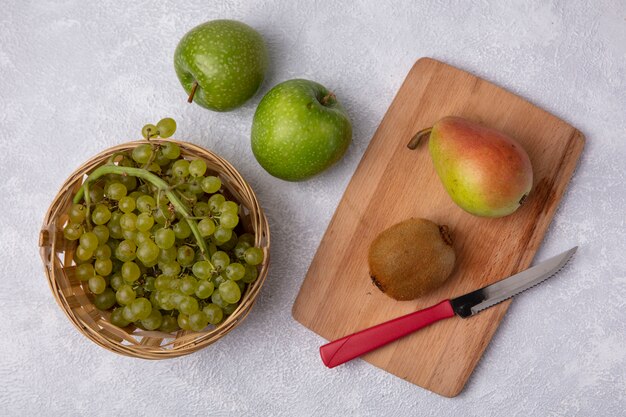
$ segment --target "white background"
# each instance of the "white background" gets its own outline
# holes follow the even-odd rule
[[[0,257],[0,414],[5,415],[288,415],[426,415],[453,416],[624,415],[626,411],[626,273],[625,262],[626,162],[626,1],[555,1],[405,2],[381,7],[381,1],[360,1],[341,7],[337,1],[273,1],[181,2],[45,0],[11,2],[2,0],[0,20]],[[316,350],[324,340],[292,320],[290,310],[313,254],[349,180],[396,91],[415,60],[425,55],[437,58],[503,86],[575,125],[588,139],[577,170],[537,256],[538,261],[577,244],[581,246],[574,260],[558,277],[516,299],[462,394],[453,400],[440,397],[358,360],[331,371],[322,366]],[[103,350],[78,333],[56,305],[45,280],[36,242],[43,215],[64,179],[85,160],[109,146],[138,138],[141,126],[165,116],[173,116],[179,123],[178,137],[212,149],[232,162],[251,183],[268,215],[272,233],[272,266],[267,282],[249,318],[219,343],[188,357],[156,362],[125,358]],[[288,183],[267,175],[254,160],[249,145],[250,122],[261,96],[277,83],[295,77],[311,78],[334,90],[349,112],[354,126],[353,144],[339,165],[307,183]],[[182,35],[198,23],[217,18],[241,19],[260,31],[268,42],[272,64],[261,92],[241,109],[220,115],[186,103],[172,66],[174,48]]]

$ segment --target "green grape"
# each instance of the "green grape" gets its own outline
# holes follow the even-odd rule
[[[127,282],[133,282],[137,280],[141,275],[141,271],[139,267],[136,263],[131,261],[127,261],[122,265],[121,272],[122,278]]]
[[[154,199],[154,198],[149,195],[142,195],[136,199],[136,207],[140,212],[145,213],[149,213],[156,208],[156,203]]]
[[[119,200],[118,205],[119,208],[122,212],[127,213],[131,213],[136,207],[136,203],[135,199],[129,196],[124,196]]]
[[[151,214],[150,214],[146,212],[142,212],[136,217],[136,221],[135,226],[137,230],[142,231],[144,232],[149,230],[153,227],[154,223],[154,219]]]
[[[91,187],[90,186],[89,195],[91,204],[92,203],[98,203],[102,201],[104,197],[104,189],[99,185],[95,185]]]
[[[249,283],[254,282],[257,278],[258,274],[258,270],[255,266],[247,265],[244,267],[246,268],[246,272],[242,280],[245,283]]]
[[[124,280],[119,272],[116,272],[111,276],[110,281],[110,285],[113,290],[117,291],[121,286],[125,284]]]
[[[108,310],[116,304],[115,292],[110,288],[106,288],[102,293],[98,294],[94,297],[94,304],[98,309],[103,310]]]
[[[195,295],[200,299],[206,299],[211,296],[214,290],[214,286],[213,283],[207,280],[200,280],[197,284],[197,286],[195,290]]]
[[[159,330],[166,333],[170,333],[178,330],[179,328],[176,317],[170,316],[163,316],[161,325],[159,328]]]
[[[227,302],[223,300],[219,291],[220,290],[215,290],[211,297],[211,299],[212,303],[217,305],[221,308],[225,308],[228,304]]]
[[[155,161],[160,167],[164,167],[168,165],[170,161],[163,153],[162,149],[159,149],[156,154]]]
[[[207,279],[212,275],[213,269],[210,262],[206,261],[199,261],[193,264],[192,271],[195,276],[200,279]]]
[[[171,160],[173,160],[177,159],[180,155],[180,148],[176,143],[172,142],[166,142],[162,144],[162,149],[163,155],[167,158]]]
[[[191,235],[191,230],[186,220],[181,220],[172,226],[172,228],[174,232],[177,239],[185,239]]]
[[[110,247],[106,244],[102,244],[98,246],[94,252],[94,255],[97,260],[103,260],[110,259],[112,252]]]
[[[133,322],[137,320],[137,318],[134,314],[132,309],[131,309],[129,304],[122,309],[122,314],[124,319],[130,322]]]
[[[156,126],[158,130],[159,136],[162,138],[168,138],[172,136],[176,130],[176,123],[174,119],[170,118],[163,118],[158,122]]]
[[[204,178],[203,176],[198,176],[200,177],[195,177],[190,180],[187,185],[188,187],[188,191],[191,192],[196,195],[203,194],[204,192],[201,185]]]
[[[223,311],[225,315],[229,315],[233,313],[236,309],[238,306],[238,304],[229,304],[223,308]]]
[[[135,292],[131,286],[127,284],[122,284],[116,292],[116,298],[117,302],[121,305],[126,305],[130,303],[134,300],[136,296]]]
[[[92,256],[94,252],[86,249],[82,246],[78,246],[75,252],[75,256],[78,260],[85,261],[89,260]]]
[[[187,189],[186,191],[184,187],[181,187],[181,192],[182,200],[189,206],[194,206],[198,201],[198,196],[196,195],[192,192],[188,190]]]
[[[225,202],[225,197],[221,194],[214,194],[209,198],[208,202],[209,206],[213,213],[214,212],[219,212],[221,205],[221,204]]]
[[[205,314],[209,323],[215,325],[221,322],[223,318],[223,312],[221,308],[217,305],[212,303],[205,306],[202,310]]]
[[[239,287],[242,294],[245,292],[247,285],[246,283],[241,280],[237,281],[236,282]]]
[[[111,323],[118,327],[123,328],[129,325],[131,321],[127,321],[123,316],[123,307],[119,307],[114,310],[111,314]]]
[[[263,253],[262,249],[254,247],[251,247],[246,250],[244,254],[244,258],[246,263],[250,265],[256,265],[260,264],[263,260]]]
[[[174,291],[178,291],[180,289],[181,281],[182,283],[181,279],[177,278],[173,278],[169,283],[169,289]]]
[[[168,221],[174,220],[174,214],[170,212],[168,205],[164,204],[161,204],[156,210],[154,214],[154,221],[160,225],[163,225]]]
[[[171,261],[169,262],[165,262],[160,264],[160,268],[163,275],[172,276],[176,276],[180,273],[181,269],[181,267],[179,263],[175,261]]]
[[[216,251],[211,257],[211,261],[215,267],[221,270],[225,269],[229,264],[230,262],[230,258],[228,254],[226,252],[222,251]]]
[[[83,228],[81,224],[76,223],[72,223],[70,222],[64,227],[63,232],[65,239],[72,241],[79,239],[83,232]]]
[[[106,288],[106,282],[105,280],[102,276],[96,275],[89,278],[88,282],[88,286],[91,292],[95,294],[99,294],[103,293]]]
[[[106,196],[110,199],[118,201],[127,194],[127,187],[120,182],[116,182],[109,184],[105,190]]]
[[[167,228],[163,228],[155,232],[155,241],[157,246],[161,249],[167,249],[174,246],[176,237],[175,232],[171,229]]]
[[[161,249],[159,253],[158,261],[161,262],[167,262],[176,261],[177,259],[178,251],[176,247],[171,247],[173,248],[165,249]]]
[[[137,239],[137,231],[135,230],[130,230],[122,229],[122,235],[123,239],[133,241],[136,243]]]
[[[187,295],[191,295],[194,294],[197,286],[197,282],[193,277],[189,276],[185,276],[185,277],[181,279],[180,290],[183,294]]]
[[[84,205],[80,204],[72,204],[72,205],[69,212],[69,217],[71,222],[76,223],[82,223],[86,216],[86,209]]]
[[[156,278],[153,276],[147,276],[145,279],[144,285],[144,289],[147,291],[151,292],[155,290],[155,285]]]
[[[138,247],[139,246],[142,245],[149,241],[151,241],[151,236],[149,232],[145,231],[136,231],[135,234],[134,241]]]
[[[239,287],[234,281],[228,280],[223,283],[219,285],[218,290],[221,297],[224,301],[230,304],[235,303],[239,301],[241,297],[241,292]]]
[[[169,289],[169,285],[173,278],[170,276],[163,274],[157,277],[154,284],[156,290],[164,290]]]
[[[119,243],[116,249],[115,254],[116,258],[123,262],[132,261],[136,256],[136,246],[134,242],[130,240],[124,240]]]
[[[187,315],[183,314],[179,314],[177,319],[177,323],[180,328],[184,330],[191,330],[191,328],[189,324],[189,320]]]
[[[198,302],[195,298],[190,296],[186,296],[180,303],[178,308],[181,313],[188,315],[193,313],[199,310],[199,307]]]
[[[126,187],[127,192],[134,190],[137,188],[137,181],[136,177],[128,175],[126,176],[121,176],[120,174],[118,181],[120,183]]]
[[[111,213],[105,205],[101,204],[97,204],[92,212],[92,220],[94,224],[98,225],[102,225],[108,222],[111,218]]]
[[[211,214],[211,210],[209,204],[205,202],[199,201],[201,202],[196,203],[193,208],[193,214],[197,217],[203,217],[208,216]]]
[[[97,237],[100,244],[102,244],[106,243],[109,239],[110,234],[109,231],[108,227],[105,225],[98,225],[93,227],[92,232],[96,234]]]
[[[232,229],[237,226],[237,225],[239,221],[239,217],[235,214],[230,213],[232,212],[222,212],[222,213],[219,218],[220,220],[220,225],[224,228],[228,229]]]
[[[80,236],[80,246],[82,246],[85,250],[93,252],[98,246],[98,239],[96,234],[92,232],[87,232]]]
[[[121,216],[120,221],[120,226],[121,226],[123,230],[133,231],[136,227],[137,216],[133,213],[126,213]]]
[[[227,280],[227,279],[224,275],[220,274],[213,277],[212,278],[212,283],[213,283],[215,288],[219,287],[219,285]]]
[[[242,264],[238,263],[230,263],[226,268],[224,273],[227,278],[234,281],[237,281],[243,278],[245,274],[245,268]]]
[[[115,239],[124,239],[123,235],[123,231],[119,223],[113,223],[109,222],[108,225],[110,236]]]
[[[220,243],[219,248],[220,246],[220,250],[226,251],[230,253],[232,253],[232,251],[238,242],[237,235],[233,230],[231,233],[231,238],[227,241],[223,243]]]
[[[200,310],[190,314],[188,319],[191,330],[199,332],[203,330],[209,324],[208,319],[205,313]]]
[[[245,233],[240,236],[239,235],[238,241],[248,243],[249,246],[248,247],[254,246],[255,242],[255,240],[254,235],[253,235],[249,233]]]
[[[207,166],[204,160],[198,159],[191,161],[189,165],[189,174],[193,177],[199,177],[203,176],[207,169]]]
[[[141,321],[141,324],[148,330],[155,330],[161,326],[163,322],[163,317],[159,310],[154,307],[151,311],[149,316]]]
[[[132,150],[132,159],[140,164],[146,164],[152,157],[154,153],[151,145],[147,144],[143,144],[136,147]]]
[[[222,213],[230,213],[236,215],[238,214],[239,208],[238,204],[233,201],[224,201],[220,206],[219,211]]]
[[[157,127],[152,124],[146,124],[142,129],[142,134],[145,139],[149,139],[158,135],[158,131]]]
[[[177,259],[178,263],[182,266],[187,267],[192,266],[195,258],[195,253],[193,249],[189,246],[183,245],[178,248]]]
[[[152,306],[149,300],[143,297],[139,297],[132,301],[129,306],[132,312],[133,316],[140,320],[146,319],[150,314],[152,310]]]
[[[95,275],[95,270],[92,264],[88,263],[86,263],[77,266],[75,272],[76,277],[81,281],[86,281],[88,280]]]
[[[159,248],[155,243],[149,240],[142,244],[138,247],[136,253],[137,257],[142,263],[147,264],[159,261],[158,260],[159,252]]]
[[[215,224],[212,219],[208,218],[204,218],[197,224],[199,232],[200,232],[201,236],[206,237],[207,237],[213,234],[216,228]]]
[[[179,178],[183,178],[189,175],[189,163],[188,161],[183,159],[179,159],[174,162],[172,166],[172,172],[175,176]]]
[[[230,240],[232,236],[232,229],[229,229],[224,227],[220,225],[221,226],[217,226],[213,234],[213,235],[215,239],[218,244],[223,243],[224,243]]]
[[[109,275],[112,271],[113,265],[112,266],[112,261],[109,259],[97,259],[94,264],[94,267],[97,274],[102,276],[104,277]]]
[[[174,296],[173,298],[174,293],[170,290],[166,289],[167,290],[159,291],[159,298],[158,296],[159,304],[162,309],[170,311],[171,310],[175,309],[176,306],[174,302]]]
[[[207,176],[202,180],[201,184],[203,191],[209,194],[212,194],[216,192],[220,189],[222,185],[221,181],[218,177],[214,176]]]

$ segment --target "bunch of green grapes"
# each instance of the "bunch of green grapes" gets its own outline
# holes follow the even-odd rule
[[[87,178],[69,211],[69,221],[63,230],[66,240],[78,241],[74,256],[76,278],[86,283],[96,307],[102,310],[111,310],[111,322],[120,328],[131,324],[147,330],[158,330],[169,333],[179,329],[201,331],[209,325],[217,325],[236,309],[248,284],[256,280],[264,252],[254,245],[254,236],[239,229],[239,204],[224,197],[220,177],[207,174],[207,164],[201,159],[181,158],[179,145],[172,142],[139,145],[130,152],[115,154],[107,164],[97,169]],[[176,129],[176,123],[170,118],[161,120],[157,125],[146,125],[142,132],[147,139],[157,136],[170,137]]]

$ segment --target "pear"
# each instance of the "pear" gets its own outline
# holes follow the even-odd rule
[[[486,217],[504,217],[516,211],[526,200],[532,187],[533,179],[532,165],[527,153],[517,141],[501,132],[459,117],[448,116],[437,121],[432,127],[418,132],[408,145],[409,149],[414,149],[422,138],[429,138],[429,150],[435,169],[447,192],[455,203],[464,210],[474,215]]]

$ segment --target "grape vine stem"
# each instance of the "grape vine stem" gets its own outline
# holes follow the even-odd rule
[[[155,186],[160,192],[164,192],[176,211],[182,216],[189,226],[197,242],[203,256],[213,269],[215,269],[209,258],[209,250],[206,241],[202,236],[195,221],[185,205],[181,202],[176,194],[170,188],[167,182],[147,170],[140,168],[127,167],[115,165],[104,165],[93,171],[87,178],[74,197],[73,202],[78,204],[84,198],[88,206],[89,202],[88,188],[90,183],[105,175],[111,174],[128,175],[136,177],[148,182]]]

